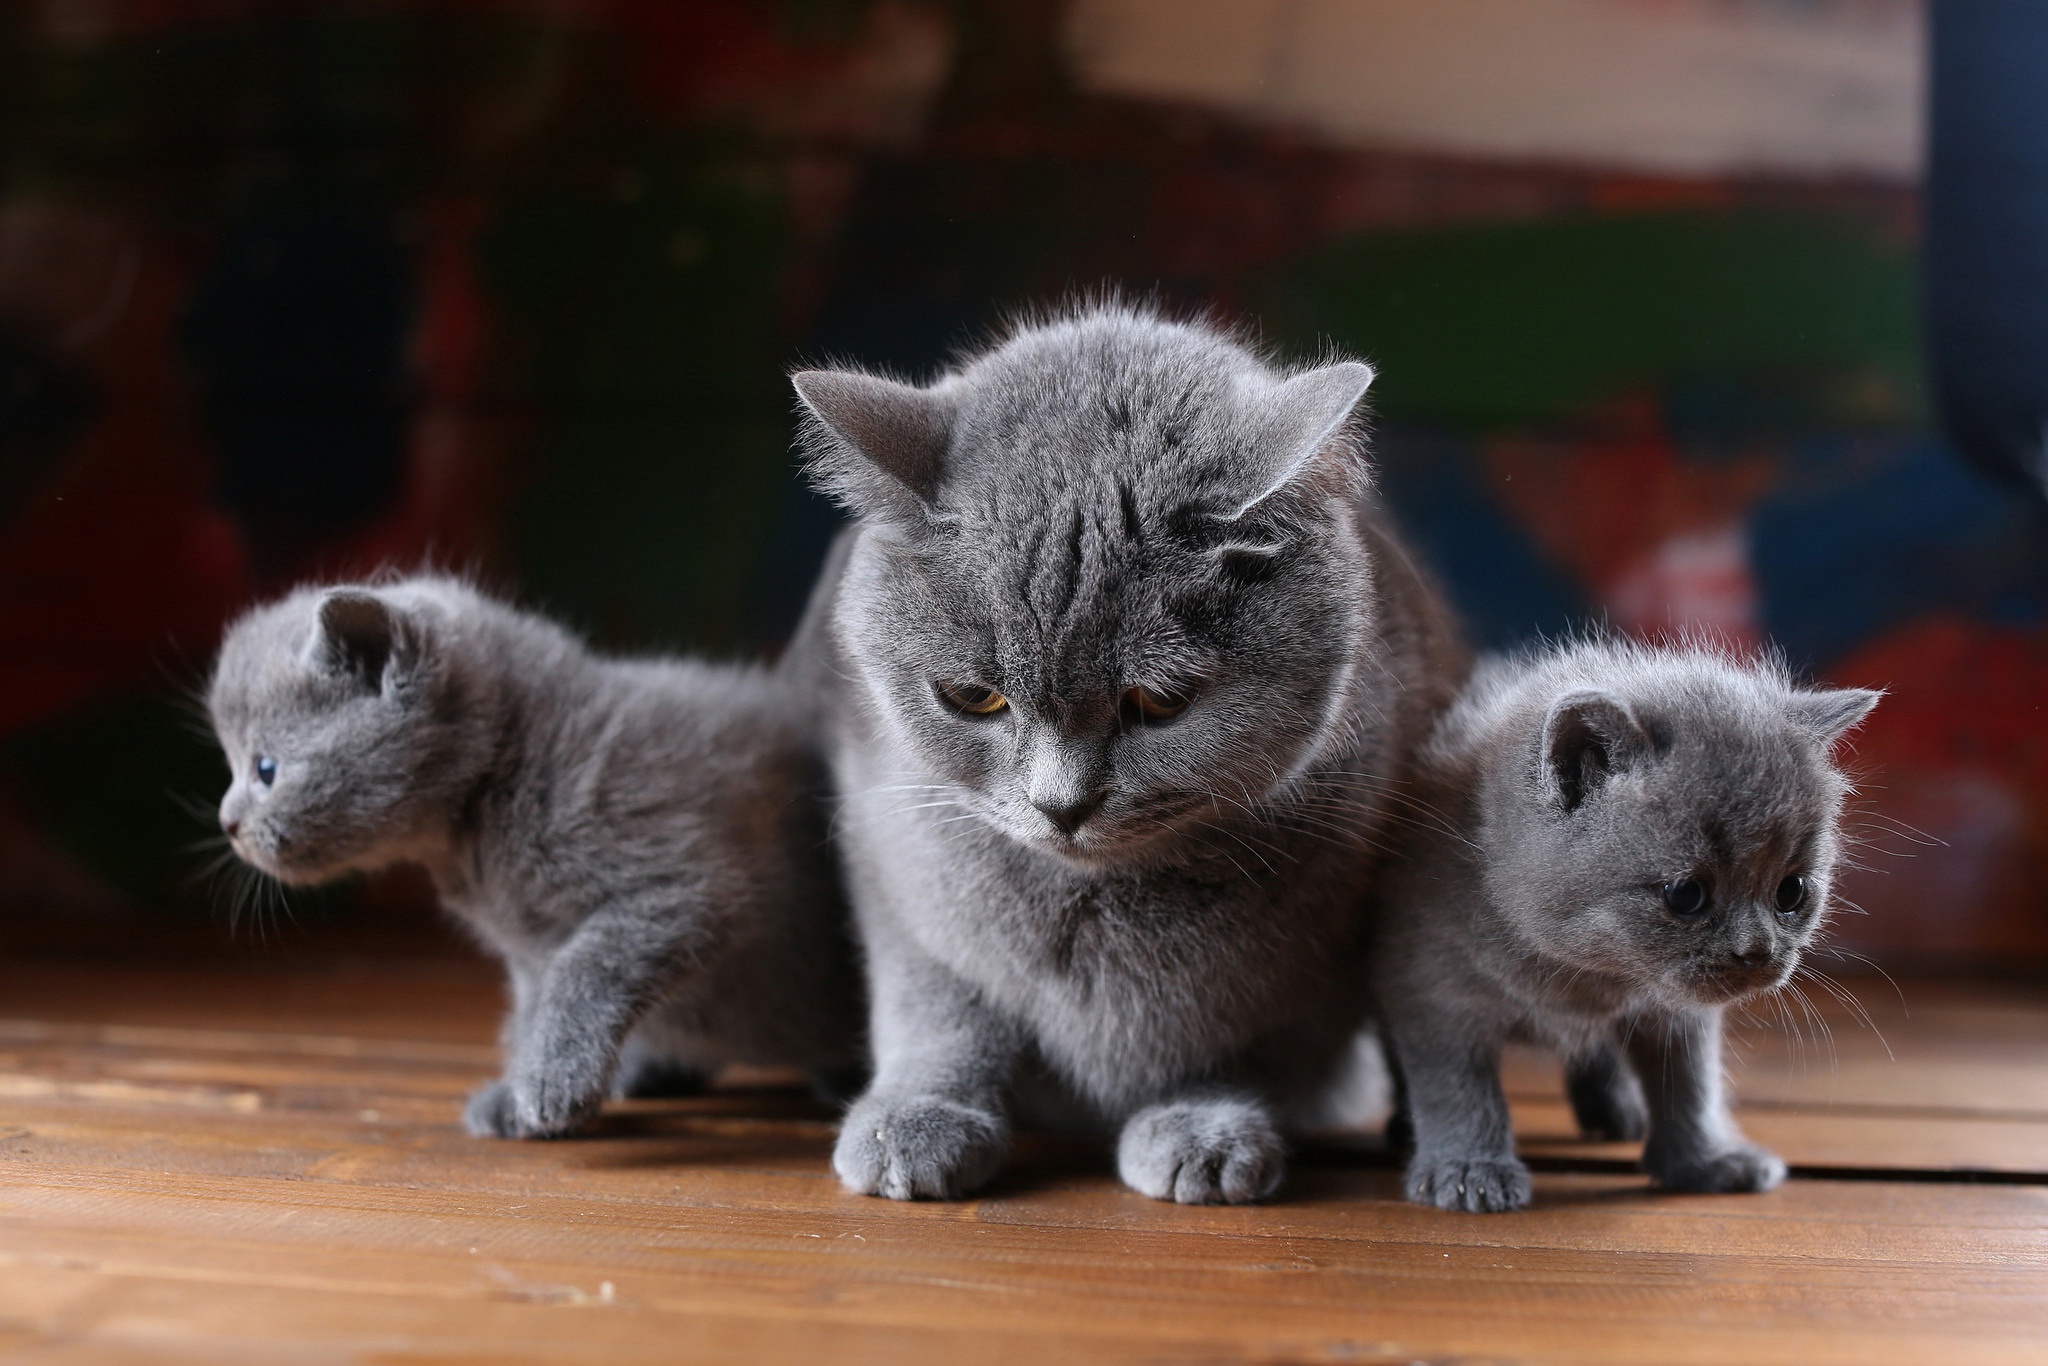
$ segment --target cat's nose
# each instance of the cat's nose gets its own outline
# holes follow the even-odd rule
[[[236,837],[242,825],[239,820],[223,816],[220,821],[220,825],[224,834],[230,838]]]
[[[1731,952],[1730,958],[1739,967],[1750,968],[1762,966],[1768,963],[1772,957],[1770,950],[1759,945]]]
[[[1107,795],[1107,791],[1100,791],[1078,798],[1037,800],[1032,804],[1064,834],[1071,836],[1103,805]]]

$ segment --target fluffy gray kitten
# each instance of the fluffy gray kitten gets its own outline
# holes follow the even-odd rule
[[[1497,1212],[1528,1204],[1529,1174],[1517,1157],[1498,1071],[1501,1046],[1515,1040],[1552,1046],[1567,1058],[1571,1098],[1582,1128],[1616,1138],[1647,1138],[1642,1161],[1659,1184],[1680,1191],[1756,1191],[1776,1186],[1786,1171],[1779,1158],[1745,1141],[1727,1110],[1721,1066],[1721,1010],[1788,981],[1827,914],[1848,782],[1831,757],[1832,746],[1878,702],[1876,692],[1796,688],[1779,668],[1700,646],[1657,648],[1592,639],[1530,656],[1484,662],[1423,753],[1430,780],[1422,798],[1443,815],[1438,828],[1418,830],[1381,888],[1371,977],[1380,1025],[1396,1066],[1415,1147],[1406,1178],[1408,1198],[1448,1209]]]
[[[858,981],[823,817],[824,776],[809,699],[781,676],[751,667],[598,657],[556,625],[498,603],[449,578],[421,577],[380,585],[303,589],[236,622],[226,636],[206,701],[233,776],[218,815],[237,855],[286,884],[309,884],[406,861],[425,865],[446,905],[507,967],[514,1004],[503,1028],[505,1073],[470,1098],[465,1122],[478,1135],[555,1138],[585,1126],[615,1082],[620,1095],[676,1090],[727,1062],[800,1065],[822,1075],[860,1064],[864,1031]]]
[[[1104,306],[1028,326],[924,388],[846,370],[798,373],[816,479],[860,515],[828,569],[799,645],[841,700],[835,773],[843,806],[838,835],[868,959],[877,1075],[844,1122],[833,1162],[848,1189],[898,1198],[957,1196],[988,1180],[1005,1159],[1012,1104],[1119,1130],[1118,1170],[1137,1191],[1183,1202],[1249,1201],[1271,1192],[1284,1171],[1279,1119],[1316,1096],[1346,1059],[1363,1011],[1352,985],[1364,944],[1363,896],[1410,760],[1464,665],[1436,601],[1363,493],[1366,479],[1354,415],[1372,372],[1354,361],[1285,373],[1218,331]]]

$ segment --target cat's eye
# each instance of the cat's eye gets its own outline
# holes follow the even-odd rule
[[[1706,885],[1698,878],[1689,877],[1668,882],[1662,885],[1660,891],[1664,905],[1673,913],[1682,917],[1692,917],[1701,914],[1708,908],[1710,897]]]
[[[1774,900],[1776,910],[1783,915],[1795,912],[1805,905],[1809,895],[1808,880],[1802,875],[1788,875],[1778,885]]]
[[[938,695],[948,706],[966,715],[978,717],[994,716],[1009,706],[1006,696],[980,684],[939,682],[934,685]]]
[[[273,785],[277,774],[277,762],[272,756],[260,755],[254,759],[253,770],[256,780],[263,786],[267,788]]]
[[[1120,702],[1120,709],[1127,724],[1156,724],[1171,720],[1185,712],[1193,699],[1192,692],[1186,689],[1165,687],[1157,688],[1136,685],[1126,690]]]

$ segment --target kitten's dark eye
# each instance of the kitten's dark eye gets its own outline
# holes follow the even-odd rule
[[[1710,897],[1705,885],[1699,878],[1685,878],[1662,884],[1661,893],[1665,906],[1675,914],[1685,917],[1697,916],[1708,908]]]
[[[267,788],[273,785],[277,772],[277,764],[274,758],[267,756],[256,756],[253,767],[255,777],[260,784]]]
[[[977,717],[995,716],[1009,706],[1007,698],[994,690],[978,684],[938,682],[934,686],[938,695],[947,705],[964,714]]]
[[[1127,689],[1119,703],[1125,724],[1157,724],[1176,718],[1187,709],[1193,699],[1191,691],[1177,688],[1150,688],[1140,685]]]
[[[1808,900],[1808,880],[1802,875],[1789,875],[1779,883],[1775,897],[1775,907],[1780,914],[1788,914],[1799,910]]]

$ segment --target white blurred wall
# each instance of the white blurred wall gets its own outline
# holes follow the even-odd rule
[[[1923,0],[1074,0],[1068,36],[1082,84],[1098,92],[1183,100],[1231,109],[1256,119],[1304,126],[1343,143],[1458,155],[1554,161],[1680,175],[1762,173],[1914,179],[1921,165],[1925,45]]]

